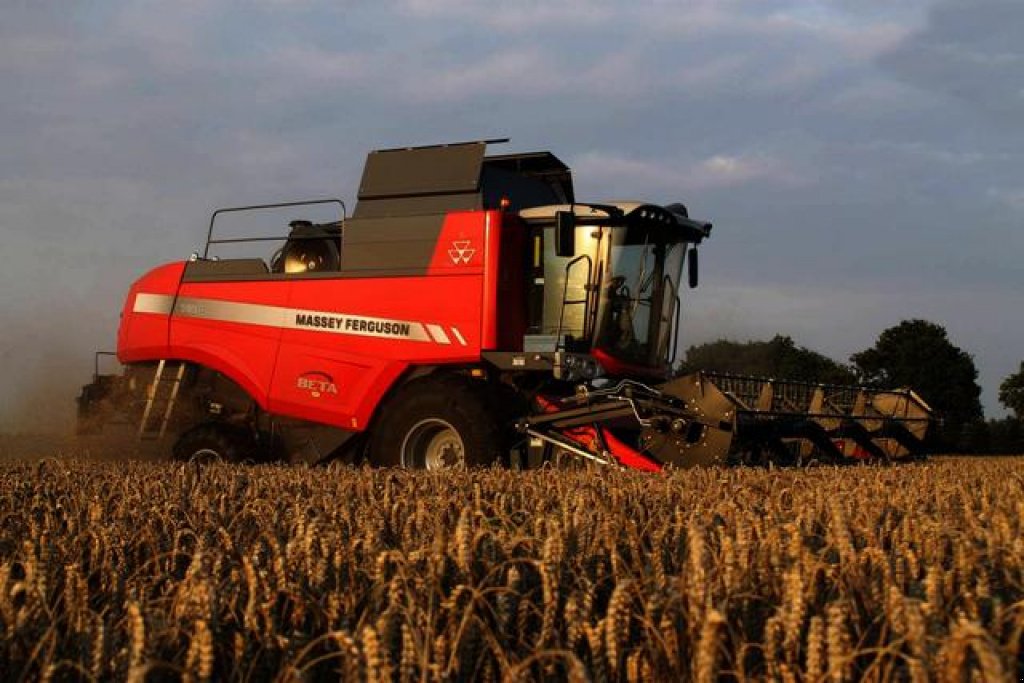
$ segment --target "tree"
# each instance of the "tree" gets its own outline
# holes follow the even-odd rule
[[[1021,362],[1018,372],[1009,376],[1001,383],[999,391],[999,399],[1001,403],[1009,409],[1013,411],[1017,418],[1024,420],[1024,362]]]
[[[796,345],[793,339],[787,336],[778,335],[769,341],[738,342],[722,340],[690,347],[687,351],[685,366],[687,371],[710,370],[737,374],[826,383],[843,384],[853,383],[857,378],[851,369],[819,353]]]
[[[988,424],[991,435],[990,452],[1000,454],[1024,454],[1024,421],[1011,417],[1006,417],[999,420],[990,420]]]
[[[972,356],[951,343],[944,328],[932,322],[917,319],[905,321],[883,331],[873,347],[855,354],[851,358],[862,381],[874,385],[888,388],[911,387],[946,421],[946,432],[951,437],[965,425],[981,419],[980,387],[977,383],[978,374]]]

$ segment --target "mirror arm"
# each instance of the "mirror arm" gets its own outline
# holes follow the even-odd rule
[[[691,289],[698,287],[699,271],[698,252],[695,244],[689,251],[687,262],[688,274],[688,284]]]
[[[570,211],[560,211],[556,212],[555,231],[555,241],[556,255],[560,257],[571,257],[575,256],[575,231],[576,225],[574,207],[570,205]]]

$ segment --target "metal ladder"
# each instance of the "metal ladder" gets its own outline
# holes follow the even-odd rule
[[[593,261],[589,255],[583,254],[568,262],[565,268],[565,280],[563,288],[563,294],[557,330],[555,337],[555,351],[566,350],[565,341],[562,335],[566,307],[573,305],[584,305],[582,337],[589,338],[590,310],[590,303],[593,292],[591,281],[593,268]],[[584,291],[584,299],[567,300],[571,272],[574,266],[584,260],[587,266],[587,279],[583,287]]]
[[[145,406],[138,430],[138,438],[142,440],[163,438],[176,402],[181,384],[186,368],[187,363],[160,359],[154,377],[147,390],[147,397]]]

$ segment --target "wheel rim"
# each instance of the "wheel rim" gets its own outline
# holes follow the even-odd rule
[[[196,450],[189,458],[190,462],[206,463],[217,462],[224,459],[219,451],[209,448],[202,448]]]
[[[419,422],[411,428],[402,442],[400,457],[402,466],[408,468],[424,468],[428,470],[437,470],[461,468],[465,466],[465,450],[463,440],[455,428],[449,422],[436,418],[429,418]]]

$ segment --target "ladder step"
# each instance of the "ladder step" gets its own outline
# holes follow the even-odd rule
[[[142,440],[160,439],[165,433],[176,403],[181,383],[187,366],[186,362],[180,362],[161,360],[158,364],[155,374],[147,390],[147,400],[138,431],[138,438]],[[169,375],[165,375],[169,371],[173,372]]]

